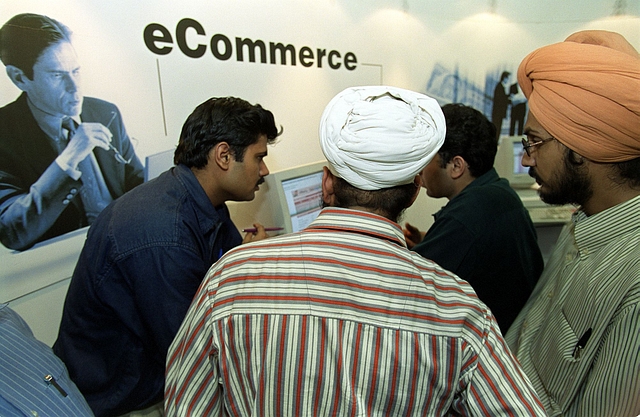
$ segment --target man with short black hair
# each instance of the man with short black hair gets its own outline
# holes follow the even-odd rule
[[[279,134],[272,112],[238,98],[211,98],[195,108],[184,124],[174,158],[176,166],[153,180],[137,187],[107,207],[91,227],[70,284],[66,299],[58,338],[53,349],[66,363],[72,378],[97,416],[115,416],[150,407],[157,415],[161,414],[166,352],[208,268],[226,252],[243,241],[229,214],[225,201],[251,201],[269,171],[263,159],[267,156],[267,145],[273,143]],[[263,225],[256,224],[257,232],[246,234],[244,242],[266,238]]]
[[[538,245],[536,231],[528,213],[521,200],[506,179],[500,178],[493,167],[497,149],[494,126],[485,116],[473,108],[460,104],[448,104],[443,107],[447,129],[444,143],[435,157],[421,173],[422,185],[430,197],[439,198],[445,197],[450,201],[434,215],[435,221],[425,234],[408,223],[404,231],[408,247],[456,274],[470,283],[480,298],[492,311],[501,329],[505,334],[529,297],[543,269],[543,259]]]

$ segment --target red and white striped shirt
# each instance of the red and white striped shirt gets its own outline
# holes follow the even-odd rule
[[[466,282],[406,248],[401,228],[395,223],[373,214],[345,209],[325,209],[309,227],[301,232],[241,246],[229,252],[209,270],[168,353],[165,395],[166,416],[301,416],[448,415],[454,410],[463,415],[512,416],[545,416],[537,396],[506,346],[493,317]]]

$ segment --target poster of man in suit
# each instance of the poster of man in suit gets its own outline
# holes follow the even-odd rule
[[[5,66],[8,77],[22,92],[16,100],[0,108],[0,242],[9,249],[25,250],[37,243],[89,225],[107,204],[144,181],[143,168],[125,128],[119,109],[113,104],[97,98],[85,97],[82,90],[80,60],[73,45],[71,30],[62,23],[45,15],[22,13],[11,18],[0,29],[0,59]]]

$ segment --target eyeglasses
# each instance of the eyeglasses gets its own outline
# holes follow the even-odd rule
[[[530,149],[530,148],[541,145],[545,143],[555,139],[554,137],[550,137],[536,142],[532,143],[525,137],[523,137],[522,142],[523,148],[526,152],[529,157],[531,156]]]
[[[114,152],[114,156],[117,162],[124,164],[129,164],[133,158],[125,159],[123,156],[119,151],[118,149],[114,147],[110,142],[108,145],[110,149]],[[108,129],[111,124],[114,120],[116,116],[116,112],[112,111],[112,116],[108,123],[104,126]]]

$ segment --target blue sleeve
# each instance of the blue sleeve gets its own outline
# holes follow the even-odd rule
[[[94,416],[84,398],[75,385],[70,379],[66,367],[47,345],[35,339],[29,327],[19,315],[5,305],[0,305],[0,415],[5,416],[35,415],[50,416]],[[55,386],[45,381],[47,374],[53,378]]]

